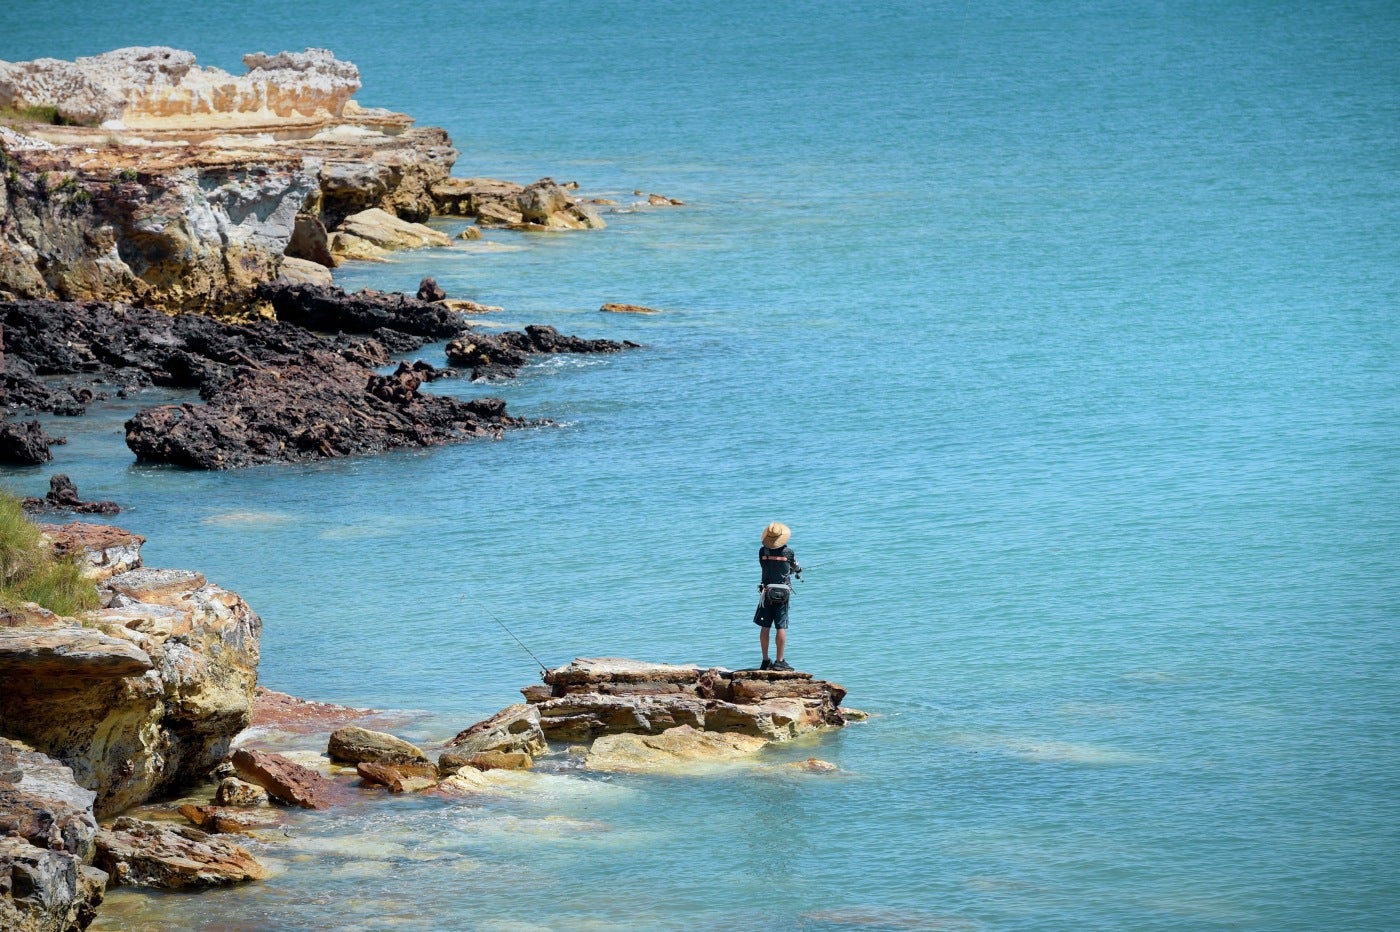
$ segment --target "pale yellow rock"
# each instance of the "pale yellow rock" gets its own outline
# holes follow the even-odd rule
[[[475,226],[468,226],[457,235],[457,239],[462,240],[480,240],[482,236],[480,228]]]
[[[365,239],[343,232],[338,231],[330,234],[329,244],[332,255],[338,261],[352,260],[361,261],[384,261],[388,251]]]
[[[657,735],[619,734],[600,737],[594,743],[585,762],[587,769],[599,771],[642,772],[687,772],[712,764],[738,761],[752,756],[768,744],[766,738],[750,735],[701,731],[683,724]]]
[[[422,224],[408,222],[380,208],[372,208],[348,216],[339,227],[339,231],[367,241],[384,250],[394,250],[420,248],[428,246],[448,246],[452,242],[447,235]]]
[[[290,257],[283,257],[279,278],[293,284],[308,284],[329,286],[333,284],[333,276],[331,270],[318,263],[307,260]]]

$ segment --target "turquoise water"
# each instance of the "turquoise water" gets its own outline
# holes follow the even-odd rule
[[[126,502],[122,525],[150,535],[148,563],[196,567],[247,597],[267,621],[262,682],[303,696],[427,712],[409,734],[438,739],[511,701],[533,665],[487,616],[497,613],[549,664],[596,654],[745,666],[758,658],[751,616],[757,534],[768,520],[786,520],[809,574],[796,596],[790,654],[794,664],[844,683],[872,721],[770,760],[817,755],[844,768],[837,778],[754,771],[707,779],[557,779],[546,793],[467,807],[406,800],[298,822],[268,884],[196,898],[116,899],[106,928],[573,928],[1384,929],[1400,918],[1397,740],[1400,580],[1397,274],[1400,259],[1400,17],[1392,4],[1187,4],[770,4],[761,9],[670,3],[297,6],[251,0],[186,7],[23,2],[0,10],[0,58],[65,57],[138,42],[177,45],[230,69],[244,51],[324,44],[362,67],[364,104],[392,106],[449,129],[462,153],[458,175],[576,178],[588,192],[631,203],[634,187],[684,198],[687,208],[613,213],[601,234],[489,236],[512,250],[428,252],[336,273],[350,287],[410,288],[430,273],[452,293],[508,308],[492,320],[644,342],[648,349],[614,358],[548,360],[501,387],[437,382],[443,392],[499,392],[515,410],[564,423],[490,443],[344,462],[206,476],[130,465],[116,410],[60,426],[73,440],[54,461],[88,495]],[[597,314],[604,300],[668,308],[650,319]],[[42,491],[48,470],[11,472],[14,488]]]

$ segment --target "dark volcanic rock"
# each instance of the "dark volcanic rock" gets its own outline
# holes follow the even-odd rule
[[[57,474],[50,477],[50,489],[44,498],[27,497],[23,500],[24,508],[29,511],[66,510],[88,514],[115,514],[120,512],[120,506],[111,501],[97,501],[89,502],[81,500],[74,483],[65,474]]]
[[[531,324],[522,331],[507,331],[493,335],[474,329],[461,333],[446,346],[446,353],[450,364],[472,369],[472,378],[510,378],[515,376],[531,354],[588,353],[614,353],[641,345],[630,341],[594,340],[561,334],[553,327]]]
[[[444,306],[398,293],[388,293],[366,290],[348,294],[338,287],[303,284],[272,283],[259,286],[257,296],[271,304],[279,320],[322,331],[355,333],[369,333],[384,328],[433,339],[443,339],[460,331],[463,325],[462,316]]]
[[[50,445],[57,441],[44,431],[38,421],[18,422],[0,421],[0,463],[27,465],[37,465],[51,460]]]
[[[244,369],[222,386],[205,393],[207,404],[167,405],[143,411],[127,422],[127,443],[139,459],[205,469],[222,469],[274,462],[288,462],[374,453],[405,446],[427,446],[476,438],[498,438],[504,429],[528,423],[507,415],[502,400],[489,398],[466,401],[420,394],[421,374],[403,365],[395,375],[381,376],[331,353],[311,351],[278,370]]]
[[[445,292],[432,277],[426,277],[421,280],[417,293],[418,300],[433,302],[444,300],[447,296]]]

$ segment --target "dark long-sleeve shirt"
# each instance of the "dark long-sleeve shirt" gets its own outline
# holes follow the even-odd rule
[[[789,546],[773,549],[760,547],[759,560],[762,572],[761,584],[789,584],[791,574],[801,572],[801,568],[796,560],[794,551]]]

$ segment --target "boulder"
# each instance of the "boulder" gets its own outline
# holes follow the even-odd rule
[[[50,490],[43,498],[27,497],[23,499],[23,507],[27,512],[66,511],[90,514],[115,514],[120,512],[120,506],[111,501],[83,501],[79,495],[76,486],[66,474],[56,474],[50,477]]]
[[[762,737],[740,734],[703,731],[683,724],[657,735],[619,734],[603,736],[594,742],[585,761],[586,769],[602,771],[643,772],[683,772],[708,764],[728,762],[750,757],[769,743]]]
[[[311,262],[327,268],[334,268],[336,263],[330,247],[329,234],[324,222],[316,214],[301,212],[296,215],[292,233],[288,243],[284,250],[284,256]]]
[[[433,277],[424,277],[420,283],[416,295],[419,300],[429,302],[442,301],[448,296]]]
[[[96,864],[109,874],[111,884],[166,889],[185,889],[224,885],[265,878],[266,871],[247,850],[238,845],[194,828],[147,822],[128,817],[120,817],[114,822],[112,830],[98,832]]]
[[[548,745],[540,725],[541,717],[538,708],[525,704],[516,704],[460,732],[449,744],[448,748],[439,759],[439,768],[454,770],[470,764],[470,757],[477,753],[490,751],[521,752],[536,756],[547,751]],[[461,763],[451,763],[459,759]]]
[[[514,182],[485,178],[457,178],[447,177],[431,185],[431,193],[436,205],[436,212],[447,215],[476,216],[485,205],[510,205],[511,212],[519,214],[515,209],[516,200],[525,188]]]
[[[480,228],[475,226],[468,226],[458,233],[456,238],[460,240],[469,241],[482,239],[482,234]]]
[[[451,240],[447,235],[424,225],[403,220],[379,208],[373,208],[348,216],[341,224],[338,231],[368,242],[381,249],[388,251],[450,245]]]
[[[544,178],[524,188],[516,197],[517,208],[524,222],[548,225],[553,214],[570,206],[573,202],[566,191],[551,179]]]
[[[52,459],[50,446],[56,440],[47,434],[38,421],[18,422],[0,419],[0,463],[19,465],[39,465]]]
[[[427,758],[419,747],[389,734],[369,730],[356,726],[345,726],[334,731],[329,738],[328,754],[334,760],[350,763],[369,762],[397,763],[426,762]]]
[[[385,786],[391,793],[418,792],[438,784],[438,769],[427,763],[387,763],[363,762],[356,765],[356,770],[362,780],[368,784]]]
[[[218,807],[251,808],[267,806],[269,802],[268,793],[263,787],[247,782],[236,777],[226,777],[219,782],[214,799]]]
[[[782,766],[787,769],[808,773],[819,773],[823,774],[839,772],[840,768],[829,762],[814,757],[810,757],[804,760],[790,762]]]
[[[533,758],[529,754],[521,752],[510,752],[493,751],[474,754],[468,760],[468,766],[480,771],[487,771],[495,769],[514,770],[527,770],[532,768],[534,763]]]
[[[476,211],[476,217],[479,225],[486,226],[516,225],[524,222],[523,216],[519,211],[504,203],[490,201],[481,204]]]
[[[200,806],[187,804],[179,806],[179,812],[195,826],[205,831],[217,833],[247,833],[280,825],[286,820],[282,811],[269,808],[257,809],[217,806]]]
[[[637,314],[648,315],[660,313],[657,309],[639,305],[620,303],[604,303],[600,308],[601,312],[610,313]]]
[[[311,809],[325,809],[345,801],[348,797],[343,787],[319,773],[277,754],[240,747],[232,756],[232,764],[239,777],[264,788],[273,799],[285,805]]]
[[[319,286],[333,286],[334,278],[329,267],[312,261],[287,256],[282,259],[277,282],[293,285],[304,284]]]

